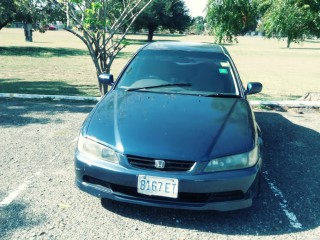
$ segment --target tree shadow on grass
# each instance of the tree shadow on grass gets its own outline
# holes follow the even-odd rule
[[[148,40],[132,39],[129,38],[125,40],[130,44],[128,45],[144,45],[148,43],[152,43],[147,41]],[[157,39],[159,40],[155,40],[151,42],[181,42],[181,40],[177,40],[167,39],[169,40],[163,39]],[[232,46],[238,44],[236,43],[222,43],[219,45],[228,46]],[[212,42],[201,42],[203,43],[207,43],[212,44]],[[160,35],[154,35],[157,36],[165,36],[167,35],[163,35],[159,34]],[[169,34],[168,36],[170,36]]]
[[[259,100],[264,101],[271,101],[288,100],[295,100],[301,97],[301,95],[285,95],[285,93],[282,95],[278,95],[276,100],[273,95],[263,93],[259,93],[257,94],[248,96],[248,100],[253,101]]]
[[[26,210],[29,206],[25,203],[20,201],[18,202],[13,202],[9,205],[0,207],[0,238],[3,239],[10,239],[10,235],[12,235],[16,230],[20,229],[31,228],[44,222],[46,217],[42,216],[36,216],[36,217],[29,214]]]
[[[293,123],[279,113],[271,112],[259,112],[255,114],[263,133],[264,145],[264,163],[263,172],[267,171],[269,181],[281,190],[289,208],[289,212],[285,212],[282,208],[280,198],[272,192],[266,178],[262,178],[261,187],[261,195],[251,208],[247,209],[230,212],[220,212],[206,211],[202,212],[148,207],[115,202],[102,201],[103,207],[112,212],[122,216],[157,225],[207,232],[230,235],[261,236],[279,235],[302,232],[320,227],[319,183],[319,162],[320,136],[319,132],[313,130]],[[295,228],[290,221],[293,212],[302,226],[302,228]]]
[[[131,39],[130,38],[126,39],[126,40],[129,45],[145,45],[149,43],[156,42],[181,42],[178,40],[173,40],[169,39],[171,40],[162,39],[154,40],[151,42],[150,42],[147,40],[135,39]]]
[[[315,48],[303,47],[298,48],[300,47],[290,47],[289,50],[291,49],[294,50],[309,50],[316,51],[320,51],[320,46],[319,48]],[[287,48],[282,48],[285,49],[289,49]]]
[[[304,42],[315,43],[320,43],[320,39],[315,40],[309,39],[305,39]]]
[[[179,37],[183,37],[188,35],[184,34],[178,34],[162,33],[155,33],[152,35],[162,37],[172,37],[174,38]],[[141,36],[145,36],[147,40],[148,34],[149,33],[136,33],[132,35]]]
[[[82,56],[89,55],[88,51],[79,49],[65,48],[59,48],[37,47],[18,47],[12,46],[10,47],[0,47],[0,55],[5,56],[18,56],[39,57],[43,58],[58,57],[78,56]]]
[[[184,37],[188,35],[183,34],[177,34],[163,33],[155,33],[154,36],[165,37],[175,37],[173,38],[180,37]]]
[[[251,95],[248,96],[248,100],[256,100],[271,99],[272,97],[272,96],[268,94],[262,93],[257,93],[259,94]]]
[[[148,41],[146,40],[136,39],[126,38],[126,40],[125,40],[128,44],[129,45],[144,45],[148,43]]]
[[[116,57],[118,60],[118,58],[129,59],[133,56],[134,52],[119,52]]]
[[[218,44],[224,46],[235,46],[239,43],[216,43],[216,42],[213,44]]]
[[[22,79],[17,78],[3,79],[0,78],[0,93],[10,93],[33,94],[57,95],[73,95],[75,96],[80,95],[82,96],[87,95],[88,92],[91,92],[97,89],[97,86],[93,85],[70,85],[65,82],[61,81],[25,81]]]

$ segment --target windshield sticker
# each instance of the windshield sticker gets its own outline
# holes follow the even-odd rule
[[[228,74],[228,69],[224,68],[219,68],[220,75],[221,74]]]
[[[230,63],[228,62],[220,62],[221,66],[224,67],[230,67]]]

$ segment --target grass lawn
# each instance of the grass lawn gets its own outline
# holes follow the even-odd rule
[[[34,43],[25,42],[22,29],[5,29],[0,30],[0,93],[24,93],[98,96],[99,92],[93,64],[85,46],[78,38],[65,31],[49,31],[44,34],[34,32]],[[295,99],[303,95],[307,92],[320,92],[320,41],[307,41],[302,44],[292,44],[291,49],[286,49],[285,41],[269,40],[257,37],[240,37],[238,44],[226,46],[233,57],[244,83],[252,81],[260,81],[264,86],[263,92],[250,98],[259,99]],[[146,35],[128,35],[127,38],[131,44],[122,51],[112,66],[112,72],[116,77],[135,51],[145,43]],[[212,42],[213,38],[209,36],[156,35],[154,40],[165,40],[203,42]]]

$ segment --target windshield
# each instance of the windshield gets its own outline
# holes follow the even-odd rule
[[[192,94],[200,94],[221,93],[238,95],[235,78],[228,59],[225,55],[216,53],[163,50],[143,50],[137,55],[126,69],[118,83],[117,88],[128,90],[142,90],[162,92],[176,92]]]

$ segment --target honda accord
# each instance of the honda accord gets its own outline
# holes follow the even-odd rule
[[[75,154],[76,185],[83,191],[102,199],[108,199],[147,206],[184,209],[228,211],[250,207],[258,194],[262,162],[262,142],[261,133],[253,112],[247,100],[247,95],[262,91],[262,85],[257,82],[250,82],[245,89],[231,56],[224,46],[210,44],[171,42],[155,42],[142,47],[132,58],[114,82],[113,75],[104,73],[99,76],[101,86],[109,86],[109,90],[91,112],[82,126]]]

